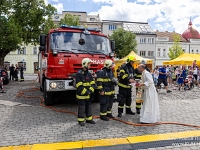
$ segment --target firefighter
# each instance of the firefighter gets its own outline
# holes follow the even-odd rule
[[[139,72],[137,67],[134,71],[134,78],[140,80],[141,80],[142,76],[142,73]],[[137,100],[136,98],[136,113],[139,114],[140,114],[141,105],[142,101],[141,100]],[[136,87],[136,94],[138,91],[138,87]]]
[[[19,69],[20,71],[20,82],[23,82],[24,80],[23,71],[24,69],[22,64]]]
[[[92,75],[89,71],[88,69],[90,68],[91,60],[88,58],[84,58],[82,61],[82,69],[78,71],[78,72],[76,75],[76,89],[77,87],[76,94],[76,98],[78,102],[78,122],[80,126],[84,126],[85,124],[85,120],[86,118],[86,123],[95,124],[95,121],[93,121],[92,114],[91,102],[93,97],[94,91],[94,90],[96,87],[95,81],[93,79]]]
[[[104,68],[101,69],[103,70],[98,71],[97,76],[97,89],[99,90],[100,96],[99,95],[100,103],[100,119],[106,121],[110,120],[106,117],[115,118],[112,114],[111,110],[113,105],[113,100],[115,93],[115,86],[117,85],[117,81],[114,77],[114,75],[112,69],[112,68],[114,64],[112,60],[105,60],[104,64]]]
[[[131,103],[132,101],[131,96],[132,88],[131,83],[134,83],[134,69],[133,64],[136,59],[134,55],[130,55],[129,57],[128,55],[127,63],[123,64],[120,69],[120,74],[118,83],[119,89],[118,100],[119,101],[118,108],[118,117],[122,117],[123,110],[124,106],[124,103],[126,106],[126,114],[128,114],[135,115],[135,114],[131,109]]]

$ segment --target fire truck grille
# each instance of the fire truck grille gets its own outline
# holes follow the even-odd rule
[[[81,69],[82,69],[82,65],[80,64],[73,64],[73,68],[75,72],[76,72]],[[98,69],[97,67],[99,66],[96,64],[91,64],[90,69],[91,71],[92,69],[95,73]]]

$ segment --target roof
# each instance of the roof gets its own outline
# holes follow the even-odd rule
[[[61,12],[65,12],[76,13],[86,13],[88,12],[78,11],[63,11]]]
[[[188,29],[183,32],[182,36],[186,39],[199,39],[200,37],[200,36],[199,32],[195,29],[191,27],[188,28]]]
[[[173,39],[174,34],[178,34],[180,37],[180,42],[189,42],[184,38],[183,37],[181,34],[174,32],[167,32],[169,31],[161,32],[157,31],[155,32],[158,38],[161,37],[168,37],[169,39],[168,43],[169,42],[174,42],[174,37]]]
[[[138,34],[136,33],[151,34],[155,34],[155,32],[151,27],[149,24],[133,23],[123,23],[123,28],[128,31],[132,31],[130,32],[134,33]]]
[[[137,64],[141,62],[142,60],[146,62],[148,64],[152,64],[153,62],[153,60],[152,59],[144,58],[138,55],[133,51],[131,51],[128,55],[123,58],[119,60],[117,60],[115,61],[116,65],[118,63],[123,63],[127,61],[129,55],[134,55],[136,59],[135,63]]]
[[[142,24],[149,24],[146,22],[136,22],[126,21],[112,20],[102,20],[102,22],[106,22],[115,23],[136,23],[139,24],[137,23]]]
[[[200,35],[198,31],[192,27],[192,24],[191,19],[190,17],[190,21],[188,25],[188,29],[184,31],[182,35],[185,39],[189,40],[190,39],[199,39],[200,37]]]

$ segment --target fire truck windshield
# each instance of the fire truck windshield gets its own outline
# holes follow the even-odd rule
[[[108,54],[111,52],[110,43],[109,39],[105,37],[102,36],[89,34],[89,35],[84,34],[80,35],[82,33],[72,32],[52,32],[50,36],[50,45],[51,49],[55,49],[64,51],[64,50],[68,51],[72,51],[76,53],[84,52],[88,51],[90,53],[97,53]],[[84,45],[80,45],[79,42],[80,37],[85,40],[85,44]]]

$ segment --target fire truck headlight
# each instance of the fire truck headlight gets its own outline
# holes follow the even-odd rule
[[[50,88],[53,89],[55,89],[57,87],[57,83],[55,82],[51,82],[50,84]]]
[[[62,81],[58,82],[58,86],[57,84],[58,89],[64,89],[65,87],[65,83]]]

